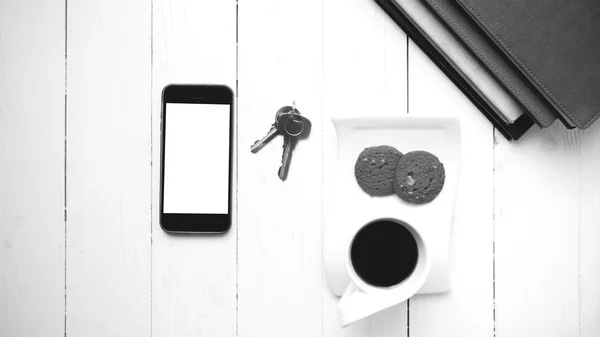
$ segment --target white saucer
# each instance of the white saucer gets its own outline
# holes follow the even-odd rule
[[[457,117],[421,117],[403,116],[398,117],[364,118],[333,118],[330,123],[324,122],[323,203],[323,256],[326,275],[332,292],[337,296],[341,296],[350,282],[345,265],[345,257],[352,234],[355,229],[375,219],[382,218],[396,218],[410,223],[422,232],[428,248],[428,256],[432,257],[431,273],[418,294],[449,291],[447,265],[452,213],[454,205],[460,162],[460,124]],[[437,156],[444,165],[446,176],[444,187],[436,199],[425,205],[415,205],[405,202],[395,195],[384,197],[372,197],[362,191],[356,182],[354,175],[354,165],[359,154],[365,147],[390,144],[403,153],[416,150],[425,150]]]

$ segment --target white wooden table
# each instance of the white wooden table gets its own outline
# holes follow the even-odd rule
[[[600,335],[600,122],[585,131],[568,131],[558,122],[546,131],[532,130],[517,142],[507,142],[478,111],[371,0],[319,0],[297,1],[265,0],[66,0],[1,0],[0,5],[0,336],[327,336],[596,337]],[[463,134],[462,169],[453,224],[451,293],[418,297],[342,330],[337,324],[335,309],[337,300],[329,291],[322,267],[322,128],[326,113],[369,114],[387,111],[400,115],[449,112],[460,116]],[[169,236],[160,229],[158,207],[160,92],[167,83],[225,83],[236,90],[238,112],[237,223],[227,235],[217,237]],[[248,147],[266,132],[276,109],[293,101],[313,122],[313,133],[296,148],[288,180],[283,183],[276,176],[282,149],[277,141],[252,155]],[[290,203],[302,210],[286,217]]]

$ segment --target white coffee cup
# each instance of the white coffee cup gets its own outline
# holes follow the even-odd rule
[[[351,282],[342,297],[337,308],[339,322],[344,327],[382,310],[405,301],[418,292],[425,282],[428,276],[431,264],[427,254],[427,249],[423,237],[416,228],[401,220],[388,218],[380,218],[372,221],[359,228],[352,234],[352,238],[348,244],[346,252],[346,268],[350,278]],[[404,226],[412,235],[416,242],[418,254],[416,264],[411,274],[403,280],[396,284],[388,287],[376,286],[368,283],[359,276],[354,268],[351,256],[352,245],[357,234],[366,227],[382,221],[396,222],[400,226]],[[399,257],[389,257],[397,259]]]

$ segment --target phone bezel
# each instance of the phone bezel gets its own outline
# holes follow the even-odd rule
[[[168,233],[213,234],[225,233],[231,228],[232,220],[232,190],[234,138],[234,95],[232,90],[224,85],[198,85],[170,84],[163,89],[161,103],[161,162],[160,185],[160,224],[162,229]],[[230,105],[229,146],[229,161],[228,198],[228,214],[167,213],[163,213],[165,159],[166,111],[166,103],[214,104],[226,104]]]

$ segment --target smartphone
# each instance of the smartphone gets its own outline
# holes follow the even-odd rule
[[[170,233],[224,233],[230,229],[232,221],[233,135],[234,115],[233,92],[229,87],[221,85],[179,85],[172,84],[164,87],[162,95],[160,220],[162,229]]]

